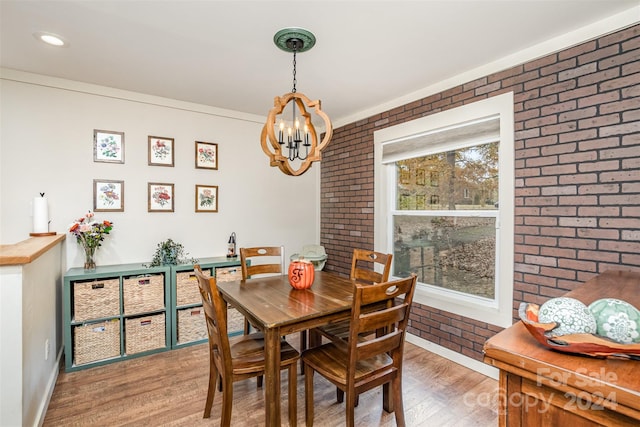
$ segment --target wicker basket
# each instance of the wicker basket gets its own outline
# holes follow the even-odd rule
[[[73,327],[74,341],[74,364],[79,365],[97,361],[121,356],[120,347],[120,323],[118,319],[113,319],[108,321],[79,325]]]
[[[160,313],[155,315],[125,319],[125,350],[126,354],[133,354],[154,349],[166,347],[165,332],[165,313]]]
[[[205,316],[203,307],[193,307],[185,309],[178,310],[177,322],[177,341],[179,344],[206,339],[207,337]]]
[[[118,316],[120,312],[120,303],[119,278],[79,282],[73,282],[73,317],[74,321],[81,321],[109,317]]]
[[[137,276],[123,279],[123,302],[125,315],[137,314],[157,310],[164,309],[165,305],[164,288],[164,274]]]
[[[187,272],[180,272],[176,273],[176,302],[177,306],[200,303],[201,301],[201,296],[199,290],[198,280],[193,271],[189,271]],[[208,271],[204,270],[203,272],[205,276],[209,276]]]
[[[216,282],[225,282],[241,280],[242,278],[242,271],[240,266],[235,266],[233,267],[222,267],[216,268],[215,272]]]

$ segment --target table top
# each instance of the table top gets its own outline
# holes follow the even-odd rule
[[[350,279],[322,271],[316,271],[313,284],[310,289],[301,290],[293,289],[289,283],[287,275],[274,276],[229,282],[221,282],[217,285],[225,300],[247,314],[258,329],[267,328],[291,328],[287,333],[297,330],[302,330],[312,325],[300,325],[321,318],[346,318],[351,307],[353,296],[353,285]]]
[[[602,359],[553,351],[542,346],[527,330],[520,321],[492,337],[485,344],[485,361],[501,369],[524,376],[530,375],[534,379],[539,375],[551,377],[557,385],[565,384],[594,393],[602,393],[603,388],[615,394],[615,401],[640,411],[640,377],[637,373],[640,368],[640,361],[612,358]],[[616,298],[624,300],[635,306],[640,308],[640,273],[616,271],[608,271],[588,281],[577,289],[564,295],[580,300],[587,305],[601,298]]]

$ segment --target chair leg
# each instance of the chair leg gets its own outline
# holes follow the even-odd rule
[[[248,322],[247,318],[244,318],[244,329],[243,331],[244,335],[248,335],[250,332],[251,327],[249,322]]]
[[[307,331],[305,330],[300,332],[300,352],[301,352],[305,351],[308,347],[307,342],[308,344]],[[301,362],[300,367],[300,374],[304,376],[304,366]]]
[[[225,383],[223,389],[222,398],[221,421],[221,427],[229,427],[230,425],[233,401],[233,382],[229,379],[225,379]]]
[[[290,427],[297,427],[297,363],[294,363],[289,366],[289,373],[288,371],[289,379],[288,387],[289,415],[289,423]]]
[[[313,427],[314,411],[314,399],[313,382],[314,370],[309,366],[303,363],[304,367],[305,387],[305,421],[307,427]]]
[[[396,422],[397,427],[405,427],[405,420],[403,404],[402,388],[401,377],[399,376],[392,381],[392,385],[394,406],[394,411]]]
[[[346,427],[354,427],[355,423],[354,421],[355,417],[355,411],[356,401],[357,395],[356,397],[355,392],[351,391],[352,392],[347,392],[347,400],[345,412],[346,412]]]
[[[336,399],[337,403],[343,403],[344,401],[344,391],[336,387]],[[355,406],[356,408],[359,404],[359,396],[358,394],[355,398]]]
[[[221,384],[221,378],[218,373],[214,363],[210,368],[209,382],[208,385],[207,395],[203,417],[204,418],[209,418],[211,411],[216,389],[216,383],[219,379]]]

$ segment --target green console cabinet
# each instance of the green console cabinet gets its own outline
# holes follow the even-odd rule
[[[160,266],[148,268],[141,264],[101,265],[93,270],[74,268],[68,270],[64,278],[64,321],[65,371],[72,371],[154,353],[206,341],[207,335],[200,295],[193,271],[193,264]],[[199,263],[206,274],[215,276],[219,281],[241,280],[240,262],[238,258],[200,258]],[[244,321],[237,311],[229,309],[229,334],[241,333]]]

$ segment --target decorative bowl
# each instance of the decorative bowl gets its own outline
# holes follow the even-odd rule
[[[640,344],[635,343],[631,344],[622,344],[596,334],[582,333],[559,335],[554,331],[558,326],[558,322],[544,323],[540,323],[538,315],[540,307],[536,304],[528,303],[521,303],[519,307],[519,316],[529,333],[541,344],[547,348],[561,352],[577,354],[600,358],[611,357],[616,357],[640,360]]]

